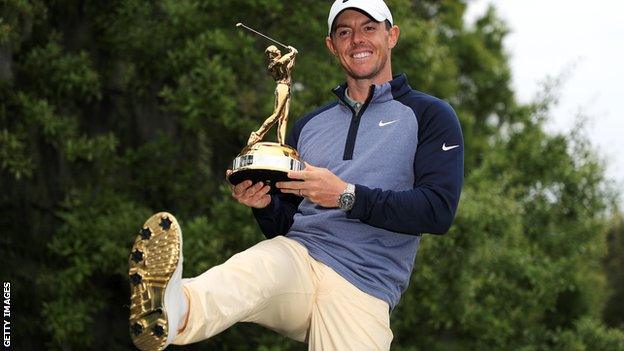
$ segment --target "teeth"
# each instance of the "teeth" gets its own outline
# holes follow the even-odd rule
[[[371,53],[369,52],[360,52],[362,53],[357,53],[353,55],[354,58],[359,59],[371,56]]]

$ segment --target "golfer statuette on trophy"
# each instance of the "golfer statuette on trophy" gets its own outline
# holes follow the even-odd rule
[[[238,22],[237,27],[242,27],[263,37],[289,50],[284,56],[275,45],[268,46],[265,52],[269,61],[268,72],[276,81],[274,111],[265,121],[258,130],[251,132],[247,144],[233,162],[232,171],[226,179],[234,185],[246,180],[250,180],[254,183],[261,182],[272,187],[270,193],[280,192],[275,186],[276,182],[288,179],[287,171],[301,170],[305,167],[296,150],[285,144],[285,140],[290,102],[291,84],[291,73],[295,62],[295,58],[298,52],[294,47],[285,45]],[[270,128],[277,123],[277,143],[261,141]]]

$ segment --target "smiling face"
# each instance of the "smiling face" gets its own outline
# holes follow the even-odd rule
[[[376,84],[384,83],[392,79],[391,60],[391,49],[396,45],[399,35],[399,28],[394,26],[388,30],[384,22],[377,22],[359,11],[347,9],[336,18],[331,36],[326,38],[327,47],[340,61],[343,68],[347,74],[347,79],[366,80]]]

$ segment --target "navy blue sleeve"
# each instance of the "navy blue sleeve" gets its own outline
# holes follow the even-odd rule
[[[268,206],[262,209],[252,208],[252,212],[262,231],[266,238],[270,239],[279,235],[285,235],[293,224],[293,218],[298,209],[298,206],[303,198],[290,194],[275,194],[271,196],[272,200]],[[286,144],[292,147],[296,147],[297,141],[293,131],[287,137]]]
[[[370,225],[395,232],[417,235],[424,233],[443,234],[448,231],[454,219],[463,181],[463,157],[464,147],[460,124],[454,111],[448,104],[440,100],[435,100],[421,111],[415,110],[419,125],[418,144],[414,162],[414,171],[415,179],[413,189],[405,191],[385,191],[356,184],[356,200],[353,208],[347,214],[348,218],[358,219]],[[409,102],[402,102],[409,106]]]
[[[266,238],[270,239],[279,235],[285,235],[292,225],[294,215],[297,211],[298,206],[302,199],[291,194],[274,194],[276,195],[271,195],[272,199],[271,203],[266,207],[262,209],[251,208],[261,230]]]

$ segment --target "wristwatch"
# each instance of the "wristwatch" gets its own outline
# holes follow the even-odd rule
[[[349,183],[344,191],[340,194],[338,204],[339,202],[339,208],[345,211],[348,211],[352,209],[354,205],[355,201],[355,187],[354,185]]]

